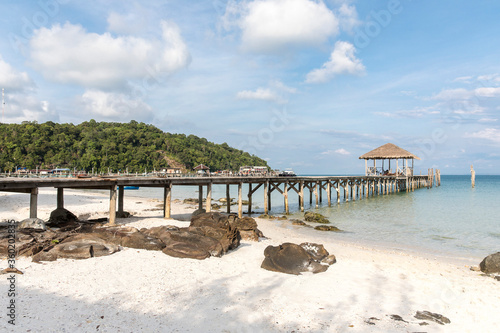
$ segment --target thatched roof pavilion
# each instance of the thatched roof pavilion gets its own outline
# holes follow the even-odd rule
[[[413,154],[391,143],[387,143],[359,157],[359,159],[365,159],[365,175],[389,175],[404,176],[413,175],[413,163],[414,159],[420,160],[420,158]],[[396,170],[391,170],[391,160],[396,160]],[[368,160],[373,160],[374,162],[373,167],[368,167]],[[389,164],[387,169],[384,168],[384,160],[388,160]],[[377,167],[376,160],[382,160],[382,166]],[[399,166],[399,159],[403,159],[402,170]],[[411,166],[410,168],[407,161],[411,160]]]

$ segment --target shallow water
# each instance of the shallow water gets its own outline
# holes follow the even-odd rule
[[[461,257],[483,257],[494,252],[500,251],[500,197],[497,192],[500,188],[500,176],[476,176],[476,187],[472,189],[470,183],[470,176],[442,176],[442,183],[440,187],[418,189],[413,192],[377,196],[336,204],[336,193],[332,191],[332,207],[327,207],[326,194],[323,192],[323,202],[317,210],[313,205],[309,206],[309,193],[305,192],[306,210],[314,210],[328,217],[333,225],[347,232],[333,235],[325,233],[325,237],[381,244],[394,248],[413,249],[434,254]],[[198,197],[198,186],[179,186],[172,188],[173,199],[182,199],[190,197]],[[136,191],[126,191],[126,195],[162,198],[162,189],[142,188]],[[274,190],[272,197],[272,214],[280,214],[284,213],[283,196]],[[294,192],[290,192],[290,218],[302,218],[303,214],[298,211],[298,198]],[[261,187],[254,195],[252,210],[258,213],[263,212],[263,192]],[[213,186],[212,199],[217,200],[225,196],[225,186]],[[232,185],[231,196],[237,198],[237,186]],[[306,234],[316,231],[305,228],[301,230]],[[244,186],[243,191],[245,200],[249,188]],[[232,211],[237,210],[237,206],[233,206]]]

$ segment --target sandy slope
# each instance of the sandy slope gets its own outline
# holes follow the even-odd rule
[[[338,242],[326,243],[321,240],[321,233],[305,238],[298,228],[283,228],[281,223],[258,219],[259,227],[269,239],[258,242],[243,242],[239,248],[220,258],[212,258],[202,261],[169,257],[161,252],[127,249],[110,256],[83,260],[61,260],[38,265],[25,258],[17,259],[16,266],[26,274],[17,276],[17,316],[15,328],[8,324],[5,310],[0,311],[0,331],[31,332],[309,332],[496,332],[500,324],[500,283],[470,270],[468,266],[448,263],[432,258]],[[322,243],[329,252],[335,254],[338,261],[326,273],[295,276],[266,271],[260,268],[265,247],[286,242],[302,243],[306,241]],[[178,204],[173,207],[174,220],[164,220],[156,206],[161,203],[150,199],[126,197],[126,210],[137,213],[135,218],[118,219],[119,223],[140,228],[166,224],[185,226],[193,208]],[[77,214],[89,214],[93,217],[105,216],[108,208],[108,195],[87,192],[65,191],[65,207]],[[0,194],[0,220],[10,218],[21,219],[28,215],[26,194]],[[444,326],[433,323],[422,327],[413,316],[419,310],[427,310],[445,315],[452,323]],[[56,203],[54,190],[42,190],[39,201],[39,217],[46,219]],[[1,309],[7,306],[7,275],[1,275],[0,279]],[[390,319],[391,314],[401,315],[408,323]],[[374,326],[365,322],[371,317],[376,317]],[[6,261],[1,260],[0,268],[6,268]]]

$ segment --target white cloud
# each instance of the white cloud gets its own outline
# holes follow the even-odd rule
[[[469,99],[473,94],[472,92],[466,89],[462,88],[458,88],[456,89],[447,89],[443,90],[434,96],[433,95],[433,99],[442,100],[460,100]]]
[[[341,149],[333,150],[328,150],[321,153],[321,155],[332,155],[336,154],[343,155],[351,155],[351,153],[343,148],[339,148]]]
[[[481,87],[483,88],[478,88],[474,90],[475,95],[479,97],[493,97],[500,96],[500,88],[496,87]]]
[[[500,143],[500,130],[499,130],[495,128],[489,128],[470,134],[466,134],[466,137],[473,138],[485,139],[496,143]]]
[[[115,12],[110,13],[107,20],[108,24],[108,31],[114,32],[119,34],[132,35],[140,33],[145,31],[145,27],[148,27],[147,15],[142,8],[136,8],[134,13],[129,13],[126,15],[122,15]],[[139,13],[135,13],[138,11],[140,11]]]
[[[115,93],[110,93],[97,90],[87,90],[79,99],[79,103],[82,107],[83,111],[92,116],[96,116],[96,118],[112,119],[122,121],[132,119],[142,121],[151,121],[153,117],[152,111],[150,106],[140,100],[134,100],[125,94]]]
[[[318,46],[326,42],[329,38],[338,34],[339,30],[339,21],[332,11],[321,1],[303,0],[257,0],[236,4],[232,2],[228,4],[223,21],[226,29],[230,29],[236,26],[241,29],[242,48],[247,51],[269,53],[277,52],[291,47]]]
[[[281,91],[285,93],[293,94],[297,93],[297,89],[292,87],[287,86],[282,82],[278,80],[273,80],[275,81],[271,81],[270,85]]]
[[[358,14],[355,6],[344,3],[338,10],[339,16],[340,27],[345,31],[351,33],[355,27],[360,26],[361,22],[358,17]]]
[[[374,114],[385,117],[392,118],[422,118],[429,115],[438,115],[441,113],[435,105],[430,107],[418,107],[411,110],[401,110],[394,112],[375,112]]]
[[[26,72],[19,72],[15,70],[12,66],[3,60],[0,54],[0,88],[4,88],[8,91],[23,91],[30,88],[34,88],[34,84]]]
[[[82,26],[68,23],[62,25],[54,25],[51,29],[43,28],[36,31],[30,42],[31,52],[31,65],[47,78],[56,82],[76,84],[89,88],[108,89],[120,89],[126,86],[129,80],[140,80],[154,76],[161,76],[185,67],[190,63],[190,56],[186,46],[181,37],[179,28],[175,24],[162,21],[161,25],[162,39],[147,39],[130,36],[123,36],[115,37],[108,33],[100,34],[87,32]]]
[[[334,76],[342,74],[360,75],[365,72],[365,67],[360,60],[355,57],[355,48],[351,43],[343,41],[338,41],[336,44],[328,62],[324,63],[321,68],[313,70],[307,74],[306,81],[308,83],[323,83],[331,80]]]
[[[253,91],[247,90],[238,92],[236,97],[239,99],[250,99],[259,100],[272,101],[276,102],[281,101],[281,97],[276,94],[275,92],[270,90],[271,89],[258,88],[257,90]]]
[[[31,94],[21,93],[6,93],[5,100],[5,112],[2,121],[8,123],[18,123],[24,121],[34,121],[43,122],[51,120],[52,121],[59,121],[59,117],[54,108],[50,105],[48,101],[41,101]]]
[[[479,122],[488,123],[492,122],[496,122],[499,120],[495,118],[482,118],[477,121]]]
[[[473,77],[471,76],[461,76],[463,77],[458,77],[453,80],[453,82],[470,83],[473,79]]]

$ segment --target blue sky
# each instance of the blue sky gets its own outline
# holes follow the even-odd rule
[[[421,157],[416,166],[416,173],[432,167],[441,169],[442,174],[467,174],[472,163],[478,174],[500,174],[500,19],[500,1],[425,0],[353,1],[342,0],[166,1],[60,0],[6,1],[0,3],[0,87],[5,88],[5,111],[2,122],[14,123],[29,120],[80,123],[88,120],[128,122],[133,119],[155,125],[167,132],[192,134],[248,151],[267,160],[271,168],[292,168],[300,174],[358,174],[364,172],[364,162],[357,157],[389,141]]]

